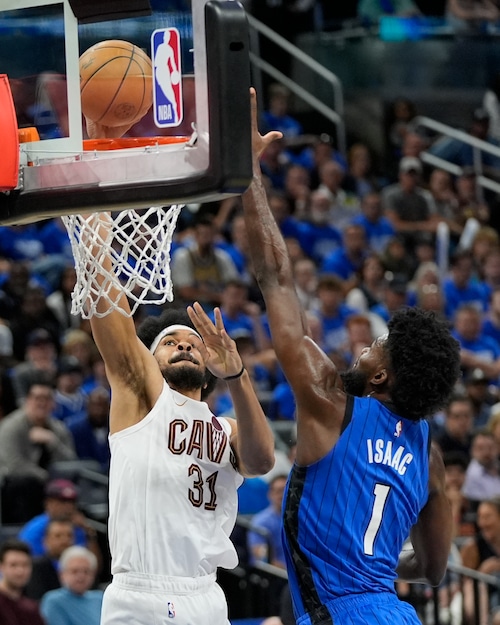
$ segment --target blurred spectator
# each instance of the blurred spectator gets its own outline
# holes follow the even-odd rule
[[[483,334],[481,330],[482,316],[475,306],[471,304],[462,304],[455,314],[453,334],[460,344],[461,352],[461,360],[462,368],[466,369],[479,369],[484,372],[488,379],[492,383],[497,384],[500,373],[500,345],[493,339]]]
[[[477,510],[477,522],[478,531],[476,535],[468,540],[461,548],[461,554],[463,566],[485,574],[494,575],[500,573],[500,498],[482,498]],[[475,594],[472,578],[464,576],[463,582],[464,604],[464,615],[467,623],[477,622],[482,623],[487,623],[490,609],[487,588],[479,582],[479,614],[475,614]]]
[[[257,287],[254,284],[254,280],[251,269],[251,263],[248,248],[248,242],[244,220],[244,217],[240,212],[233,217],[229,227],[230,228],[229,235],[230,243],[224,241],[216,244],[229,253],[238,271],[240,279],[244,281],[252,293],[251,300],[255,299],[253,293]]]
[[[467,499],[477,506],[480,501],[496,497],[500,497],[500,468],[498,456],[499,452],[495,439],[489,430],[484,428],[475,432],[473,438],[471,448],[471,459],[466,471],[463,493]]]
[[[311,193],[308,207],[301,223],[299,233],[301,246],[307,256],[313,260],[318,265],[322,263],[326,256],[338,249],[342,244],[342,236],[339,230],[330,223],[331,219],[331,214],[330,195],[323,190],[318,189]]]
[[[396,231],[404,237],[405,243],[412,251],[415,244],[415,232],[426,232],[435,233],[439,221],[433,199],[430,193],[419,184],[422,171],[422,165],[419,159],[412,157],[403,157],[399,164],[399,182],[384,188],[382,192],[382,200],[386,209],[386,214]]]
[[[450,230],[451,236],[456,243],[463,230],[463,224],[457,220],[458,206],[458,201],[453,184],[453,179],[450,173],[442,169],[436,168],[431,173],[429,183],[429,190],[435,203],[437,215],[446,222]]]
[[[310,174],[310,181],[311,189],[317,189],[320,183],[320,170],[323,165],[330,162],[334,162],[338,164],[343,172],[346,172],[348,167],[347,162],[343,155],[336,149],[333,138],[326,133],[322,133],[315,138],[313,145],[309,148],[305,148],[293,161],[306,167]]]
[[[380,194],[376,192],[369,192],[363,198],[361,202],[361,213],[353,218],[352,223],[362,226],[365,230],[368,245],[371,250],[380,254],[385,250],[389,241],[396,233],[391,221],[385,216]]]
[[[267,109],[262,112],[262,132],[265,133],[273,130],[282,132],[285,141],[296,139],[303,134],[303,129],[301,124],[293,117],[289,113],[290,107],[291,93],[288,88],[281,84],[277,83],[272,83],[269,87],[267,93],[268,104]]]
[[[490,415],[486,427],[492,434],[494,439],[500,451],[500,403],[496,402],[498,403],[492,406],[490,410]]]
[[[381,317],[384,322],[388,323],[394,312],[406,305],[408,287],[408,283],[404,275],[396,274],[389,280],[386,288],[384,291],[383,301],[373,306],[371,312]]]
[[[85,412],[79,416],[70,420],[67,424],[73,438],[77,456],[83,460],[96,460],[100,465],[103,473],[108,473],[110,456],[108,439],[109,431],[109,421],[110,393],[108,388],[96,387],[89,392]]]
[[[248,533],[248,541],[251,558],[252,563],[259,562],[266,562],[285,569],[285,561],[281,537],[281,533],[283,525],[281,513],[284,492],[287,480],[287,475],[277,475],[270,481],[268,492],[269,506],[254,516],[251,521],[252,527],[262,531],[262,533],[252,532],[251,529]]]
[[[500,252],[500,238],[498,233],[495,229],[488,226],[480,226],[473,237],[470,250],[472,254],[474,267],[474,272],[473,276],[479,281],[485,281],[485,269],[484,264],[488,255],[493,252]],[[500,287],[500,269],[494,266],[488,269],[493,270],[490,274],[489,279],[492,287],[498,282]]]
[[[17,523],[25,522],[43,510],[43,494],[52,462],[64,460],[74,460],[76,456],[70,432],[64,424],[51,416],[54,405],[54,392],[51,382],[42,377],[32,383],[22,407],[5,417],[0,423],[0,468],[6,478],[2,490],[2,509],[5,514],[4,522]]]
[[[413,279],[409,285],[407,302],[409,306],[413,306],[417,305],[420,296],[427,291],[440,290],[441,284],[441,279],[438,265],[435,262],[431,261],[419,264],[414,274]]]
[[[464,396],[459,396],[451,399],[444,412],[444,422],[441,428],[434,434],[433,439],[437,443],[443,454],[451,452],[459,452],[469,460],[474,426],[474,415],[473,406],[471,400]]]
[[[369,149],[364,143],[355,143],[350,148],[348,154],[348,168],[342,184],[343,189],[362,200],[368,193],[374,193],[378,188],[378,183],[372,171],[372,161]]]
[[[47,298],[47,304],[58,320],[60,329],[63,332],[71,328],[78,328],[81,321],[81,316],[71,314],[71,308],[72,304],[71,295],[76,283],[76,271],[74,265],[64,266],[61,272],[60,278],[54,290]]]
[[[474,411],[474,428],[483,427],[488,423],[492,406],[499,401],[498,387],[490,384],[486,375],[481,369],[477,368],[476,369],[468,370],[464,376],[463,380],[467,397],[471,400]]]
[[[306,311],[314,310],[318,305],[317,291],[318,277],[316,265],[312,260],[308,258],[298,259],[293,265],[293,272],[296,291],[303,308]]]
[[[461,167],[475,167],[476,163],[474,153],[474,148],[460,139],[452,137],[442,137],[433,143],[428,150],[431,154],[446,161],[453,163]],[[488,113],[483,108],[476,108],[471,115],[471,121],[467,132],[473,138],[487,142],[494,146],[498,146],[498,142],[492,138],[489,132],[489,126],[490,122]],[[480,151],[480,162],[484,173],[498,177],[498,168],[500,164],[499,158],[485,151]]]
[[[43,246],[40,240],[37,224],[24,224],[0,227],[0,255],[1,257],[17,261],[25,261],[32,262],[42,257],[44,253]]]
[[[483,319],[482,326],[482,334],[490,337],[500,344],[500,285],[492,290],[490,297],[490,305]],[[500,252],[495,252],[494,257],[494,261],[500,270]],[[490,260],[486,260],[485,266],[490,265]]]
[[[43,541],[44,549],[44,554],[34,557],[32,574],[29,582],[24,591],[25,596],[35,600],[39,601],[46,592],[56,589],[60,587],[60,581],[58,571],[58,561],[63,551],[74,544],[74,530],[73,523],[67,519],[54,517],[50,519],[46,527]]]
[[[342,246],[338,249],[334,251],[326,257],[320,267],[321,274],[334,274],[340,277],[345,283],[346,288],[354,286],[357,280],[356,276],[358,275],[367,254],[367,247],[365,231],[362,226],[351,223],[344,228],[342,238]]]
[[[211,308],[220,304],[222,290],[227,282],[238,277],[238,273],[233,261],[227,252],[215,246],[215,229],[211,219],[207,217],[201,217],[196,221],[194,233],[194,244],[177,249],[172,258],[171,268],[173,281],[176,286],[176,291],[178,298],[186,303],[197,301],[203,306]]]
[[[343,281],[337,275],[331,274],[323,274],[319,279],[317,292],[319,301],[319,308],[313,312],[314,316],[318,318],[320,322],[321,336],[321,346],[327,351],[338,349],[347,341],[347,334],[345,322],[350,315],[357,313],[357,310],[351,308],[345,304]]]
[[[483,97],[482,106],[488,115],[490,123],[489,128],[489,132],[493,139],[500,141],[500,72],[497,72],[494,77],[489,86],[486,90]]]
[[[99,625],[101,614],[103,590],[91,590],[95,581],[97,569],[97,561],[95,555],[84,547],[72,546],[65,550],[61,556],[59,562],[60,576],[62,588],[50,591],[44,595],[40,606],[42,614],[46,621],[47,625]]]
[[[80,416],[85,412],[87,400],[87,395],[82,391],[83,377],[83,370],[79,361],[73,356],[64,356],[59,360],[56,378],[55,398],[55,406],[53,412],[53,416],[62,421],[66,422],[73,418]]]
[[[28,334],[26,341],[25,360],[13,367],[11,371],[11,376],[13,387],[16,397],[17,405],[20,405],[24,400],[27,394],[32,381],[38,377],[41,373],[49,378],[55,379],[57,368],[57,350],[55,341],[51,334],[44,328],[39,328]]]
[[[443,453],[443,458],[445,469],[445,486],[446,494],[450,503],[453,522],[453,539],[474,535],[475,531],[474,516],[471,512],[469,502],[463,495],[462,490],[469,459],[468,455],[458,451],[451,451]]]
[[[399,161],[402,155],[402,148],[405,137],[413,128],[412,122],[416,116],[416,108],[414,102],[407,98],[403,97],[397,97],[388,108],[388,119],[387,123],[388,129],[388,141],[391,147],[392,157]]]
[[[45,555],[44,536],[48,525],[51,519],[68,520],[74,525],[74,540],[75,544],[87,547],[93,551],[101,562],[101,555],[97,540],[96,532],[89,521],[78,509],[78,491],[74,483],[65,479],[58,478],[49,482],[45,488],[44,511],[40,514],[30,519],[20,531],[19,537],[30,545],[34,556]]]
[[[360,314],[353,314],[346,321],[347,339],[346,343],[342,346],[342,351],[344,358],[350,367],[354,365],[361,353],[363,349],[370,346],[375,338],[368,315]]]
[[[330,202],[330,223],[336,227],[342,229],[351,222],[353,218],[360,214],[360,205],[357,196],[347,194],[342,187],[344,176],[344,171],[340,165],[333,161],[329,161],[320,166],[319,171],[319,179],[320,183],[317,189],[328,195]]]
[[[447,21],[457,35],[477,35],[489,33],[489,27],[500,19],[500,13],[498,8],[493,0],[447,0],[446,9],[446,15]]]
[[[473,258],[471,253],[467,251],[463,251],[454,253],[450,260],[450,267],[449,274],[443,281],[443,290],[446,300],[446,316],[451,320],[461,305],[466,304],[474,305],[481,312],[485,311],[487,307],[487,298],[484,287],[477,283],[473,278]]]
[[[270,181],[272,188],[283,190],[285,182],[285,177],[287,170],[290,165],[290,157],[286,150],[286,146],[284,138],[273,141],[269,144],[261,155],[260,162],[261,168],[264,176]]]
[[[15,317],[11,319],[10,326],[13,337],[13,342],[14,356],[18,361],[22,361],[25,357],[25,352],[27,344],[27,338],[32,331],[42,328],[49,332],[52,338],[57,347],[59,343],[60,330],[58,321],[51,309],[47,306],[45,294],[42,288],[37,286],[28,286],[21,301],[20,309]]]
[[[385,16],[396,15],[402,17],[410,17],[420,15],[420,11],[417,5],[411,0],[359,0],[358,9],[358,17],[367,25],[378,24],[379,20]]]
[[[415,272],[415,260],[405,246],[403,236],[398,234],[391,238],[388,242],[381,256],[385,269],[392,274],[404,277],[407,281],[411,280]]]
[[[77,359],[81,365],[84,378],[84,387],[91,385],[99,375],[95,368],[96,363],[103,363],[91,334],[81,329],[70,329],[65,332],[61,341],[61,357],[73,357]],[[102,380],[99,381],[98,385],[102,385]]]
[[[297,219],[301,219],[305,214],[310,198],[311,191],[309,174],[307,169],[301,165],[297,164],[292,164],[287,169],[284,179],[284,193],[289,205],[289,209],[292,215]]]
[[[11,261],[9,264],[9,270],[7,274],[2,277],[0,293],[0,317],[7,320],[12,319],[14,315],[18,315],[21,304],[28,286],[36,286],[36,281],[32,278],[28,263],[21,261]]]
[[[366,312],[372,309],[375,305],[379,304],[383,301],[385,291],[387,287],[387,281],[385,278],[385,270],[381,258],[376,254],[370,253],[363,261],[359,274],[359,281],[357,285],[349,291],[346,297],[346,304],[352,308],[362,312]]]
[[[478,220],[480,224],[487,224],[490,217],[490,210],[480,193],[476,175],[473,168],[464,168],[461,175],[458,176],[455,183],[457,194],[458,204],[457,221],[465,226],[467,220],[473,218]]]
[[[37,604],[33,600],[23,596],[23,591],[29,580],[32,570],[32,557],[28,546],[23,542],[11,539],[6,541],[0,545],[0,616],[2,625],[46,625],[39,611]]]

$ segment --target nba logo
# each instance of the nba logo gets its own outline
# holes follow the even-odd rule
[[[175,610],[173,602],[168,601],[167,603],[168,615],[169,618],[174,618],[175,616]]]
[[[175,28],[167,28],[154,30],[151,38],[154,79],[153,84],[153,104],[155,125],[160,128],[175,127],[181,123],[183,118],[181,68],[180,39],[179,31]]]

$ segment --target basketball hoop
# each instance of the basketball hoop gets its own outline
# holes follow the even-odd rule
[[[175,205],[168,207],[153,207],[142,210],[130,210],[106,215],[105,228],[103,228],[103,213],[63,216],[62,220],[67,229],[75,261],[77,280],[72,295],[72,314],[88,319],[94,316],[103,317],[116,310],[126,316],[132,316],[141,304],[162,304],[173,299],[173,290],[170,268],[170,248],[181,205]],[[129,300],[130,312],[120,306],[124,293]],[[108,269],[103,267],[102,258],[109,258],[111,265]]]

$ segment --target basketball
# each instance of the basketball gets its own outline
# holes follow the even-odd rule
[[[96,123],[111,127],[116,127],[136,123],[146,114],[152,104],[152,64],[148,55],[135,45],[129,42],[120,40],[108,40],[97,43],[85,51],[80,57],[79,62],[81,101],[82,111],[85,117]]]

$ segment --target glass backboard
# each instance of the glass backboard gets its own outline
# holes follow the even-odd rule
[[[57,215],[96,210],[113,210],[192,201],[208,201],[244,191],[251,178],[249,91],[248,29],[244,10],[236,0],[192,0],[188,11],[176,0],[154,0],[151,14],[146,16],[79,24],[67,0],[2,0],[0,15],[2,38],[0,45],[0,73],[7,74],[11,87],[19,129],[35,128],[41,140],[20,143],[21,168],[18,188],[0,195],[0,223],[20,223]],[[152,59],[152,105],[142,119],[130,127],[121,141],[89,141],[81,108],[79,59],[89,48],[110,40],[126,41],[138,47]],[[171,80],[169,87],[162,78],[167,61]]]

